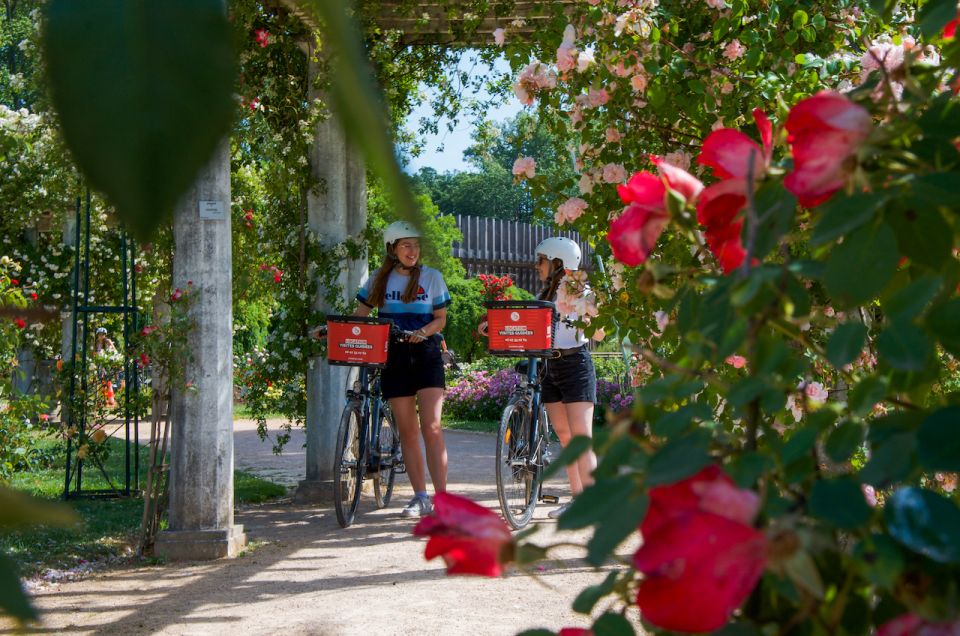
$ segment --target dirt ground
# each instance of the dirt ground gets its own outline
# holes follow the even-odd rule
[[[237,510],[236,522],[243,524],[254,547],[236,559],[111,570],[82,580],[37,587],[33,597],[44,618],[38,633],[79,634],[298,634],[334,635],[369,634],[514,634],[533,627],[588,627],[592,620],[569,609],[578,591],[603,579],[607,570],[595,570],[579,559],[580,550],[568,547],[531,573],[512,571],[500,579],[446,576],[442,560],[428,562],[423,559],[424,541],[411,536],[412,521],[401,518],[400,509],[413,494],[408,482],[401,476],[390,508],[375,510],[371,497],[364,497],[354,526],[341,530],[332,509],[279,503]],[[497,510],[494,470],[494,435],[448,431],[449,489]],[[235,431],[236,466],[292,486],[302,477],[305,463],[301,433],[295,435],[282,456],[272,455],[269,444],[259,442],[251,422],[237,421]],[[537,508],[541,543],[556,540],[586,542],[585,533],[557,534],[547,506]],[[565,481],[558,478],[548,484],[548,492],[568,497]],[[0,633],[13,633],[0,620]]]

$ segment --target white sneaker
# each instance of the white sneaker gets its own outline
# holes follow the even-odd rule
[[[415,496],[402,511],[402,516],[410,518],[415,517],[422,517],[431,514],[433,511],[433,507],[431,502],[429,496],[423,497],[419,496]]]
[[[567,503],[563,504],[552,510],[548,513],[548,517],[552,519],[556,519],[560,517],[571,505],[573,501],[568,501]]]

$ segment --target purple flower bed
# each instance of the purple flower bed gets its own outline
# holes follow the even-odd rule
[[[444,415],[452,419],[481,421],[498,420],[510,395],[519,383],[521,377],[512,369],[504,369],[497,371],[488,371],[482,370],[468,371],[447,389],[444,407]],[[624,393],[617,382],[602,379],[598,379],[597,390],[598,402],[596,412],[601,422],[606,410],[618,411],[632,407],[633,396],[630,392]]]
[[[519,383],[520,377],[512,368],[493,372],[480,370],[467,372],[447,389],[444,405],[444,415],[454,419],[471,420],[498,420],[503,409],[510,395]]]

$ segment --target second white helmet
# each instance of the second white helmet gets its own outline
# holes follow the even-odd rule
[[[396,221],[388,226],[385,230],[383,236],[385,248],[402,238],[418,238],[422,236],[421,232],[411,223],[404,221]]]
[[[582,256],[581,250],[578,244],[571,239],[564,237],[551,237],[542,241],[536,248],[536,254],[545,256],[550,259],[561,259],[564,269],[575,270],[579,269]]]

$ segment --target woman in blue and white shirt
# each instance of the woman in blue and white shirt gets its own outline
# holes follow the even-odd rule
[[[398,328],[413,333],[408,342],[391,342],[387,363],[381,375],[381,389],[383,397],[388,400],[398,426],[406,471],[415,492],[414,497],[403,510],[403,516],[418,517],[432,512],[432,504],[426,489],[424,459],[419,440],[422,435],[426,453],[426,464],[435,492],[445,492],[447,475],[447,453],[441,427],[441,419],[445,385],[445,376],[438,334],[446,324],[446,308],[452,301],[441,273],[420,263],[420,232],[414,227],[402,220],[389,225],[384,234],[386,256],[380,268],[359,290],[357,315],[364,316],[377,308],[379,317],[391,319]]]

